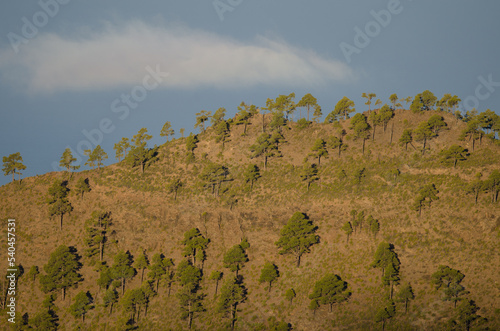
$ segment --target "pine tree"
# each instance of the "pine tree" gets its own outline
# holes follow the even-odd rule
[[[468,155],[468,150],[458,145],[452,145],[447,149],[443,149],[440,153],[443,159],[442,160],[443,163],[447,163],[450,161],[454,162],[453,163],[455,169],[456,168],[457,162],[466,160]]]
[[[325,157],[329,154],[326,147],[326,143],[323,139],[319,138],[315,141],[314,145],[311,148],[312,153],[309,155],[311,155],[318,158],[318,166],[320,166],[321,157]]]
[[[226,252],[223,259],[224,267],[229,269],[231,271],[235,272],[236,276],[238,275],[238,271],[244,266],[244,263],[248,261],[248,258],[245,251],[240,244],[234,246]]]
[[[269,287],[268,291],[270,294],[271,290],[272,282],[274,282],[280,275],[278,269],[278,268],[275,264],[270,262],[266,262],[262,270],[261,271],[261,275],[259,279],[260,284],[261,283],[265,282],[269,283]]]
[[[302,180],[306,182],[307,186],[307,191],[309,191],[310,185],[315,181],[319,180],[318,173],[317,165],[316,164],[312,164],[310,165],[306,163],[307,164],[304,164],[301,170],[300,176]]]
[[[292,288],[288,289],[285,293],[285,296],[288,301],[290,301],[290,305],[291,305],[293,300],[296,296],[296,293],[294,289]]]
[[[414,293],[410,283],[406,283],[403,287],[402,286],[397,295],[397,297],[399,302],[404,302],[405,304],[405,314],[406,312],[407,314],[409,301],[415,299]]]
[[[196,257],[200,255],[201,256],[205,256],[205,252],[210,241],[210,240],[204,237],[201,233],[198,228],[193,228],[184,233],[184,239],[180,243],[184,245],[183,256],[190,257],[193,265],[197,264],[196,263]],[[198,261],[202,263],[204,261]]]
[[[216,283],[214,297],[214,299],[217,295],[217,293],[219,282],[222,278],[223,276],[223,272],[218,271],[214,270],[210,275],[209,279],[212,280],[214,280]]]
[[[89,183],[89,179],[87,178],[80,177],[77,182],[75,188],[75,192],[76,194],[81,196],[82,200],[84,196],[84,193],[87,193],[91,191],[90,185]]]
[[[127,162],[134,167],[140,164],[141,173],[143,174],[147,163],[154,159],[157,153],[157,147],[151,149],[147,148],[147,142],[153,137],[146,133],[149,131],[145,128],[141,128],[136,135],[135,134],[132,140],[132,148],[128,154],[126,158]]]
[[[333,305],[336,303],[341,303],[348,300],[351,294],[348,290],[348,284],[344,281],[337,275],[331,274],[327,274],[320,280],[315,283],[313,291],[309,296],[310,300],[317,302],[319,306],[322,305],[330,305],[330,312],[332,312]]]
[[[315,108],[318,106],[317,103],[317,99],[314,97],[309,93],[303,96],[303,97],[296,106],[299,107],[305,107],[307,111],[307,121],[309,121],[309,115],[310,109]]]
[[[262,156],[264,157],[264,168],[267,169],[268,158],[279,155],[279,151],[275,144],[272,143],[270,135],[266,133],[262,133],[257,139],[256,143],[249,148],[252,153],[251,158]]]
[[[60,230],[62,230],[63,220],[64,214],[70,213],[73,209],[71,204],[67,198],[69,192],[69,188],[67,186],[67,181],[60,182],[56,180],[53,184],[48,191],[48,196],[46,200],[49,206],[49,216],[60,216]]]
[[[407,148],[408,144],[412,144],[413,140],[412,134],[412,130],[410,129],[405,129],[402,134],[401,138],[399,139],[399,143],[402,147],[403,145],[405,146],[405,150],[407,150]]]
[[[118,160],[119,162],[126,154],[128,149],[131,147],[128,138],[123,137],[119,143],[115,143],[114,146],[115,152],[115,156]]]
[[[260,172],[260,170],[258,166],[253,164],[250,164],[246,169],[243,175],[246,183],[250,182],[251,185],[250,190],[254,189],[253,188],[253,185],[256,180],[261,177]]]
[[[453,301],[455,308],[457,303],[460,299],[460,297],[468,293],[465,289],[460,283],[461,283],[465,276],[465,275],[458,270],[451,268],[447,266],[441,265],[437,268],[439,269],[432,275],[431,283],[435,286],[436,290],[442,289],[443,293],[443,301]]]
[[[346,242],[347,245],[349,242],[349,236],[353,233],[353,229],[351,224],[348,220],[342,227],[341,229],[345,232],[347,237]]]
[[[369,131],[371,128],[369,124],[367,123],[366,116],[360,113],[358,113],[351,119],[350,123],[350,127],[354,132],[354,138],[357,139],[361,139],[362,141],[362,148],[363,154],[364,156],[365,145],[365,141],[370,138],[369,137]]]
[[[22,157],[19,152],[11,154],[7,157],[3,156],[3,169],[2,169],[6,177],[7,176],[12,173],[12,180],[14,183],[15,177],[14,179],[15,174],[18,174],[20,179],[21,174],[20,170],[25,170],[26,166],[22,163],[23,161]]]
[[[396,308],[394,303],[391,299],[387,304],[387,306],[382,308],[378,310],[375,316],[375,322],[382,322],[382,330],[385,330],[385,325],[386,321],[394,317],[396,313]]]
[[[195,313],[201,312],[205,311],[202,304],[205,295],[199,293],[201,289],[200,284],[202,274],[200,269],[192,265],[188,260],[184,260],[179,265],[177,269],[178,270],[177,275],[179,283],[182,287],[177,294],[181,308],[181,319],[188,319],[188,328],[191,329],[193,319]]]
[[[231,330],[234,330],[236,319],[237,307],[246,300],[247,295],[247,291],[245,287],[242,282],[240,277],[232,277],[225,281],[221,289],[221,292],[217,306],[219,312],[221,312],[226,315],[229,315],[231,319]]]
[[[133,278],[136,274],[136,270],[132,267],[133,259],[129,252],[120,251],[115,255],[114,259],[114,263],[110,270],[112,278],[115,280],[121,280],[122,294],[124,294],[125,290],[125,286],[126,280]]]
[[[319,237],[315,234],[317,227],[312,224],[307,215],[297,211],[290,219],[280,232],[280,239],[275,244],[281,249],[278,254],[292,254],[295,258],[297,267],[299,267],[301,256],[305,253],[309,252],[311,246],[319,242]]]
[[[109,315],[111,315],[113,310],[113,306],[118,302],[118,295],[117,291],[113,288],[107,290],[103,298],[103,306],[105,307],[109,307]]]
[[[72,165],[77,159],[73,156],[70,148],[66,148],[62,155],[59,165],[64,168],[66,168],[67,172],[71,172],[71,170],[76,170],[80,168],[80,166],[72,166]]]
[[[168,120],[163,126],[160,133],[160,136],[165,137],[166,137],[166,141],[168,142],[169,136],[171,136],[175,134],[175,132],[172,128],[171,124]]]
[[[90,310],[94,308],[92,304],[94,300],[93,299],[91,295],[88,291],[86,292],[81,291],[76,295],[74,300],[74,304],[70,306],[69,310],[72,315],[76,318],[82,318],[82,322],[84,322],[85,316],[88,312]]]
[[[78,284],[82,279],[81,275],[78,272],[83,265],[79,262],[80,257],[79,257],[75,248],[61,245],[51,254],[48,262],[44,267],[45,275],[40,275],[40,283],[42,291],[46,293],[58,290],[62,290],[63,300],[65,299],[66,290]]]
[[[196,123],[194,127],[195,128],[200,128],[200,133],[204,133],[205,131],[205,123],[211,116],[211,112],[208,112],[204,110],[203,110],[198,113],[196,113]]]
[[[148,268],[149,264],[149,260],[146,254],[146,253],[145,249],[138,257],[135,261],[134,266],[136,269],[141,270],[141,283],[143,282],[144,274],[145,269]]]

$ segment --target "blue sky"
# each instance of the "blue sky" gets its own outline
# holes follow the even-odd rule
[[[170,120],[178,137],[180,127],[194,132],[195,113],[225,107],[231,117],[241,101],[263,107],[267,98],[295,92],[298,100],[306,93],[313,93],[326,115],[344,95],[354,100],[358,111],[366,110],[361,93],[372,92],[385,103],[393,92],[405,98],[429,89],[439,98],[445,93],[457,94],[464,102],[461,109],[498,110],[500,92],[499,1],[470,1],[391,0],[383,1],[311,1],[289,0],[123,1],[41,0],[37,1],[5,1],[0,4],[0,157],[20,151],[26,167],[23,177],[53,171],[65,148],[71,147],[81,163],[85,161],[78,151],[100,144],[109,155],[108,164],[115,162],[113,145],[123,137],[131,137],[145,126],[153,136],[150,146],[165,142],[159,133],[163,124]],[[11,177],[1,177],[0,184],[6,184]]]

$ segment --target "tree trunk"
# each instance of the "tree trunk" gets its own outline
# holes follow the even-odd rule
[[[265,156],[265,170],[267,170],[267,156]]]
[[[373,142],[374,140],[376,127],[377,126],[373,125],[372,140]]]
[[[141,172],[143,175],[144,171],[144,166],[145,166],[143,161],[142,163],[141,161]]]
[[[125,278],[122,278],[122,296],[124,294],[125,282]]]
[[[408,307],[408,299],[405,299],[405,315],[407,313]]]
[[[216,297],[218,289],[218,280],[216,280],[216,285],[215,289],[214,298]]]
[[[271,291],[272,281],[270,281],[269,284],[269,288],[268,293],[272,292]]]
[[[145,268],[142,268],[141,279],[141,284],[143,281],[144,272]]]
[[[104,238],[103,236],[103,240],[100,241],[100,261],[104,260],[103,259],[103,242]]]
[[[426,143],[426,138],[424,138],[423,148],[422,151],[422,155],[426,154],[425,153]]]
[[[393,122],[391,126],[391,131],[390,140],[390,144],[392,144],[393,136],[394,122]]]
[[[63,302],[65,300],[65,296],[66,292],[65,293],[65,289],[63,286],[62,290],[63,294]]]
[[[234,330],[235,323],[236,309],[236,304],[233,305],[232,314],[231,329],[232,330]]]
[[[296,266],[299,267],[300,267],[300,258],[301,258],[299,254],[296,258]]]
[[[365,139],[363,138],[362,153],[364,156],[365,146]]]
[[[61,213],[60,222],[60,229],[62,232],[63,218],[63,213]]]

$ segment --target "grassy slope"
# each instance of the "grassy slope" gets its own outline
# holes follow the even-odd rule
[[[43,266],[56,247],[62,244],[76,246],[79,252],[83,252],[84,223],[92,211],[101,208],[112,212],[114,230],[104,256],[110,265],[117,250],[129,250],[135,257],[145,248],[150,258],[159,251],[178,262],[182,259],[179,241],[188,229],[197,227],[211,239],[204,268],[205,276],[215,269],[222,270],[222,258],[225,251],[246,236],[250,242],[249,261],[242,271],[249,293],[247,302],[240,306],[238,327],[248,329],[272,315],[291,323],[295,329],[373,329],[375,312],[387,294],[387,289],[381,285],[380,270],[369,268],[377,245],[383,240],[393,243],[401,261],[401,282],[411,282],[416,297],[406,316],[402,305],[398,303],[398,316],[387,324],[388,329],[436,329],[453,314],[451,302],[444,302],[430,284],[430,276],[441,263],[460,270],[466,275],[463,284],[481,309],[479,313],[489,319],[493,328],[500,328],[500,265],[498,228],[500,224],[500,204],[492,204],[484,193],[476,206],[471,196],[464,193],[465,184],[479,171],[486,175],[500,163],[500,148],[485,140],[467,160],[454,169],[439,163],[437,153],[444,147],[456,143],[460,130],[466,125],[443,113],[450,128],[430,141],[430,153],[423,157],[410,146],[407,152],[396,143],[405,127],[414,127],[431,116],[432,112],[418,114],[400,110],[394,118],[394,144],[388,145],[392,122],[385,133],[378,126],[374,142],[367,141],[365,155],[361,156],[361,142],[347,139],[348,148],[340,158],[334,152],[320,163],[320,181],[313,184],[309,193],[298,176],[298,171],[316,138],[326,138],[334,132],[332,125],[316,124],[301,131],[293,127],[284,133],[287,142],[282,148],[283,158],[270,158],[268,170],[264,172],[262,159],[249,160],[249,148],[260,131],[260,115],[248,129],[248,136],[241,136],[243,126],[233,127],[230,141],[222,154],[209,129],[200,138],[195,163],[187,165],[184,160],[184,139],[179,139],[160,147],[160,160],[147,168],[144,176],[122,164],[112,165],[101,171],[86,171],[73,175],[69,185],[72,189],[80,176],[89,177],[92,189],[82,200],[73,195],[70,199],[75,211],[65,218],[63,233],[58,230],[58,220],[47,217],[46,192],[53,180],[63,178],[63,173],[52,173],[23,180],[22,186],[10,184],[0,188],[0,217],[17,218],[19,239],[17,257],[27,272],[32,265]],[[297,270],[291,257],[278,256],[274,243],[279,237],[279,231],[295,211],[307,213],[318,229],[321,240],[302,260],[302,266]],[[353,294],[348,303],[336,306],[331,314],[326,307],[319,308],[315,316],[307,308],[313,284],[328,272],[336,273],[348,282]],[[238,196],[239,203],[230,211],[223,198],[213,198],[197,179],[205,159],[227,164],[235,180],[222,185]],[[152,299],[147,317],[138,324],[145,330],[185,327],[185,322],[180,320],[174,286],[171,297],[160,287],[160,295]],[[95,282],[99,275],[84,257],[81,272],[85,279],[78,288],[70,290],[66,301],[56,300],[62,329],[70,330],[79,323],[67,311],[73,296],[81,290],[89,290],[100,305],[102,299]],[[348,245],[340,226],[350,219],[349,212],[353,209],[373,215],[382,225],[376,241],[365,230],[353,235]],[[35,316],[45,295],[25,275],[20,281],[18,311]],[[205,302],[207,311],[194,320],[194,325],[201,329],[221,327],[226,321],[215,310],[213,282],[203,279],[203,287],[208,296]],[[419,218],[410,208],[418,188],[429,183],[437,184],[440,199]],[[274,261],[282,274],[270,293],[258,281],[264,261]],[[87,315],[86,324],[102,328],[104,324],[118,326],[119,312],[108,318],[104,309],[99,306]],[[251,193],[240,174],[249,163],[258,163],[262,174]],[[186,183],[175,202],[165,188],[169,179],[180,175]],[[366,176],[358,186],[352,179],[353,171],[366,167]],[[288,288],[295,288],[297,297],[290,307],[283,295]],[[129,289],[140,285],[140,278],[136,277],[126,285]],[[402,173],[396,180],[390,173],[398,168]],[[345,170],[349,178],[338,178],[339,170]],[[348,132],[348,123],[342,123]],[[6,251],[5,240],[1,250]],[[460,142],[465,148],[468,142]]]

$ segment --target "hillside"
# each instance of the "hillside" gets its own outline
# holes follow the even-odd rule
[[[399,281],[394,280],[394,300],[404,286],[410,282],[415,297],[405,314],[405,303],[396,301],[396,314],[383,323],[386,330],[443,330],[459,313],[453,302],[443,300],[443,291],[432,284],[433,275],[442,264],[465,274],[461,284],[467,293],[462,291],[457,307],[467,299],[475,301],[481,318],[473,322],[473,327],[500,329],[500,203],[492,201],[494,189],[480,189],[477,204],[469,188],[479,172],[484,184],[500,167],[500,146],[497,139],[485,137],[475,142],[474,151],[471,139],[459,140],[467,123],[444,111],[424,111],[417,113],[398,108],[385,128],[378,124],[373,141],[370,130],[363,154],[363,139],[357,139],[348,119],[333,123],[311,123],[302,127],[294,120],[280,127],[283,138],[278,144],[279,156],[269,156],[266,168],[263,156],[252,158],[250,148],[261,134],[263,117],[259,112],[251,118],[244,134],[244,125],[236,125],[236,118],[229,122],[229,135],[224,145],[216,140],[216,128],[209,127],[197,136],[199,141],[191,157],[186,151],[186,138],[174,139],[160,146],[146,164],[144,171],[125,160],[103,168],[75,173],[55,172],[14,182],[0,188],[0,210],[3,238],[7,237],[7,218],[15,218],[17,239],[16,261],[24,267],[24,273],[18,280],[17,302],[18,322],[26,312],[30,318],[47,309],[42,304],[47,295],[41,289],[39,281],[50,256],[60,245],[73,246],[80,257],[82,281],[68,289],[65,300],[58,290],[53,311],[58,316],[59,330],[122,330],[126,329],[151,330],[187,329],[187,321],[182,320],[178,295],[183,289],[176,276],[169,295],[166,279],[161,279],[157,295],[150,296],[147,311],[139,306],[140,316],[129,322],[130,311],[126,313],[120,286],[115,283],[119,297],[111,315],[102,302],[106,291],[97,285],[99,256],[85,257],[88,221],[95,211],[110,212],[111,219],[102,258],[110,267],[119,251],[129,251],[135,260],[145,251],[151,264],[154,254],[161,253],[174,260],[174,270],[184,261],[182,240],[189,229],[196,228],[209,240],[205,262],[194,264],[203,270],[198,293],[207,295],[202,302],[205,311],[194,314],[193,328],[201,330],[229,329],[232,320],[217,310],[222,284],[235,274],[223,265],[224,255],[235,245],[248,241],[247,260],[239,272],[247,292],[246,298],[237,308],[235,328],[243,330],[272,330],[271,318],[291,324],[294,330],[365,330],[382,329],[382,322],[377,322],[380,310],[386,307],[391,286],[382,284],[382,269],[372,267],[377,249],[382,242],[392,243],[399,262]],[[303,254],[298,268],[293,255],[281,255],[276,245],[282,229],[296,212],[305,213],[316,229],[320,241]],[[340,276],[352,294],[344,302],[312,310],[310,296],[317,281],[330,273]],[[55,180],[68,180],[69,198],[73,210],[64,216],[61,231],[58,216],[49,217],[47,200],[48,192]],[[405,129],[415,129],[434,115],[442,116],[447,125],[426,141],[427,150],[422,154],[422,143],[414,140],[406,147],[398,143]],[[73,317],[69,309],[80,291],[91,293],[95,306],[82,319]],[[319,159],[309,153],[319,138],[325,139],[328,154],[322,157],[309,187],[302,177]],[[444,163],[440,151],[459,144],[470,153],[454,167],[453,163]],[[421,214],[412,207],[421,189],[432,184],[438,189],[438,199],[423,203]],[[265,262],[273,262],[280,272],[269,293],[267,284],[258,282]],[[250,164],[258,165],[261,174],[252,185],[244,179]],[[365,216],[348,241],[343,226],[349,221],[353,227],[361,211]],[[81,178],[88,178],[91,190],[82,197],[74,192]],[[141,269],[125,285],[125,291],[140,288]],[[346,147],[340,153],[328,143],[333,136],[340,137]],[[215,299],[216,282],[208,278],[214,270],[224,273]],[[207,170],[215,164],[226,166],[226,174],[218,176]],[[41,271],[34,282],[27,274],[35,264]],[[378,232],[368,225],[369,214],[380,223]],[[177,178],[183,183],[176,194],[169,189]],[[293,287],[296,297],[290,302],[284,294]],[[266,114],[264,119],[269,133],[272,114]],[[2,239],[1,252],[7,252],[7,243]],[[8,323],[2,318],[2,328]]]

